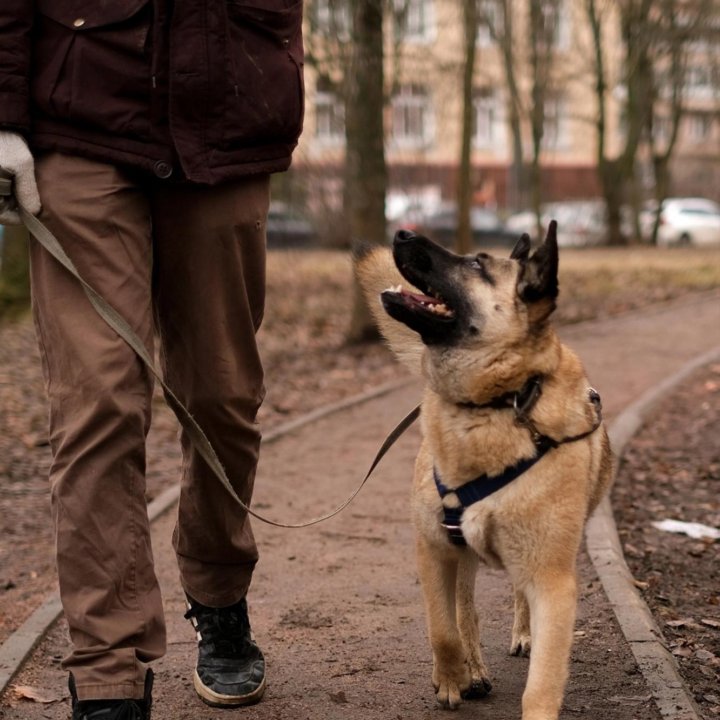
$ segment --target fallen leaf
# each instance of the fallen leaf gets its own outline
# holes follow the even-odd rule
[[[713,619],[707,618],[703,618],[700,622],[704,625],[716,629],[720,629],[720,621]]]
[[[683,627],[690,624],[693,624],[694,622],[693,618],[683,618],[685,619],[680,619],[666,622],[666,625],[670,627],[677,628]]]
[[[32,686],[22,685],[14,687],[14,692],[19,697],[17,698],[45,704],[61,701],[66,697],[66,693],[49,690]]]
[[[47,433],[29,433],[22,436],[21,440],[28,449],[49,446],[49,439]]]
[[[681,657],[687,658],[693,656],[693,650],[687,647],[677,647],[672,650],[672,654],[676,656]]]

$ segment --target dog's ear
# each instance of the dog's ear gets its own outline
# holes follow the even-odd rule
[[[510,259],[517,260],[523,262],[528,260],[531,245],[530,236],[526,233],[523,233],[519,239],[511,252]]]
[[[545,240],[530,257],[520,257],[521,269],[518,281],[517,291],[522,300],[529,304],[538,304],[537,320],[541,320],[547,317],[554,309],[559,290],[558,275],[558,264],[557,225],[556,220],[551,220]]]

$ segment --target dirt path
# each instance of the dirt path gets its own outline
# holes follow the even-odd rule
[[[421,598],[414,568],[412,533],[408,520],[407,496],[418,435],[414,428],[393,450],[358,500],[341,516],[318,527],[300,531],[286,531],[255,524],[262,555],[250,597],[252,624],[269,662],[269,689],[262,704],[242,711],[242,716],[259,720],[340,720],[398,720],[439,717],[430,683],[430,663]],[[303,519],[338,503],[358,481],[387,431],[417,401],[418,389],[414,386],[318,422],[265,447],[256,488],[255,507],[274,518]],[[720,343],[720,294],[712,293],[627,316],[568,328],[561,333],[586,362],[592,381],[601,391],[608,418],[692,357]],[[562,719],[582,717],[592,720],[657,720],[658,715],[584,552],[579,560],[580,602],[569,684]],[[228,717],[230,712],[209,710],[196,701],[189,677],[194,658],[194,641],[188,625],[182,619],[182,600],[170,543],[173,512],[154,524],[153,538],[168,619],[169,653],[156,667],[155,720]],[[506,656],[512,618],[508,584],[500,573],[481,571],[478,581],[478,598],[487,657],[495,688],[489,699],[464,705],[455,717],[518,718],[528,661]],[[58,661],[66,650],[65,631],[61,624],[42,644],[14,684],[37,686],[57,697],[64,692],[65,678]],[[6,720],[57,720],[69,717],[66,703],[43,704],[8,699],[0,713]]]

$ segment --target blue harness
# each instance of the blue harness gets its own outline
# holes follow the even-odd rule
[[[447,531],[449,540],[453,545],[464,546],[468,545],[461,530],[461,523],[464,510],[501,489],[526,472],[545,456],[548,451],[561,445],[581,440],[591,435],[600,427],[602,420],[600,395],[593,389],[589,389],[589,399],[595,406],[597,418],[592,428],[587,432],[558,441],[538,431],[528,414],[539,398],[542,390],[542,378],[534,377],[517,393],[503,395],[500,399],[479,407],[515,408],[516,422],[530,430],[536,450],[535,455],[529,458],[522,459],[495,475],[484,474],[454,489],[447,487],[442,481],[436,468],[433,469],[434,480],[441,499],[453,494],[459,502],[459,507],[448,507],[442,502],[443,516],[441,524]]]

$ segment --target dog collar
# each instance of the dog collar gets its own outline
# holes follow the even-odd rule
[[[517,414],[519,413],[526,414],[530,412],[538,400],[542,392],[542,385],[544,378],[540,375],[534,375],[527,380],[520,390],[507,392],[494,398],[488,402],[481,404],[470,401],[457,403],[459,406],[470,409],[499,409],[514,408]]]

